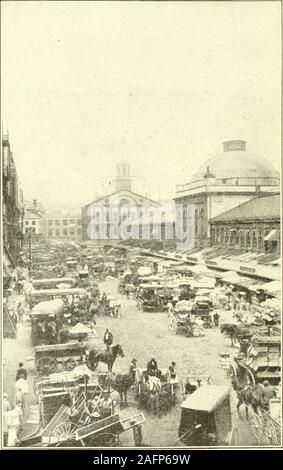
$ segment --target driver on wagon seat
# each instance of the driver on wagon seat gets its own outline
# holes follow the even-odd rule
[[[147,369],[148,376],[156,376],[158,371],[158,367],[157,362],[155,358],[153,358],[148,362]]]

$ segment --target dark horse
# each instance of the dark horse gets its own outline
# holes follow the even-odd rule
[[[119,393],[120,397],[120,403],[121,407],[125,407],[128,405],[127,400],[127,394],[128,390],[135,382],[134,376],[130,373],[128,374],[112,374],[110,378],[110,383],[113,388]]]
[[[236,377],[232,381],[232,385],[237,394],[238,401],[237,406],[237,410],[239,415],[241,405],[245,403],[246,414],[246,418],[248,421],[248,405],[250,405],[253,411],[257,414],[258,412],[258,408],[261,404],[262,400],[263,392],[261,384],[257,384],[254,386],[250,384],[243,384],[243,382]]]
[[[108,368],[108,372],[111,372],[115,361],[118,356],[123,357],[124,357],[124,353],[122,348],[120,344],[117,344],[117,345],[109,347],[110,348],[100,352],[96,350],[91,350],[89,353],[87,364],[89,368],[93,371],[97,368],[99,362],[102,362],[107,364]]]

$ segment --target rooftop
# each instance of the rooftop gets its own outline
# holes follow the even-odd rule
[[[193,393],[181,404],[181,408],[200,411],[205,411],[209,413],[213,411],[217,406],[221,404],[226,397],[230,395],[230,389],[226,386],[208,385],[204,385],[200,387]]]
[[[252,199],[244,203],[213,218],[209,221],[210,223],[221,222],[225,222],[242,221],[254,219],[280,219],[280,194],[274,194],[276,195],[257,197]]]

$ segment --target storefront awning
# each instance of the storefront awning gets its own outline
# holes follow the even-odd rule
[[[276,229],[272,229],[269,234],[265,236],[264,241],[274,241],[278,240],[278,236],[277,234],[278,230]]]
[[[251,290],[255,291],[259,289],[264,282],[257,279],[250,278],[245,276],[242,276],[237,273],[233,271],[229,271],[227,272],[222,274],[222,280],[229,283]]]
[[[279,297],[281,293],[281,282],[276,280],[264,284],[260,287],[268,293],[277,297]]]
[[[222,280],[226,282],[228,282],[232,284],[235,284],[239,282],[241,277],[235,272],[233,271],[229,271],[222,274]]]

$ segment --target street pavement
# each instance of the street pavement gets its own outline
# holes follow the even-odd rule
[[[233,355],[235,354],[235,348],[231,348],[230,341],[222,336],[219,328],[205,329],[205,337],[186,337],[179,335],[174,335],[168,326],[169,322],[166,312],[157,313],[141,312],[137,309],[135,300],[126,298],[118,293],[116,281],[112,280],[100,284],[100,290],[110,294],[121,301],[121,318],[99,317],[97,323],[98,338],[102,338],[106,328],[110,329],[114,336],[114,342],[121,344],[125,354],[125,358],[118,358],[113,368],[114,372],[128,373],[132,358],[137,359],[137,367],[146,368],[147,363],[152,357],[156,358],[159,368],[167,368],[172,361],[176,361],[176,372],[180,382],[185,381],[187,376],[205,378],[210,377],[213,384],[231,386],[230,380],[227,376],[227,371],[221,368],[219,364],[219,353],[226,351]],[[180,389],[177,405],[170,409],[168,413],[155,416],[145,411],[146,422],[143,426],[143,433],[145,444],[154,447],[167,447],[178,441],[178,429],[180,421],[180,403],[183,397]],[[237,399],[234,390],[231,394],[231,402],[233,425],[239,429],[239,445],[255,445],[250,427],[244,422],[238,419],[236,408]],[[132,436],[124,434],[120,437],[123,445],[133,445]],[[127,413],[136,413],[136,404],[132,393],[130,397],[133,405],[127,409]],[[227,322],[231,316],[231,312],[223,312],[220,321]],[[105,370],[105,366],[101,364],[97,370]],[[242,411],[244,415],[244,406]]]
[[[114,342],[121,344],[125,354],[124,358],[118,357],[112,370],[117,373],[128,373],[131,361],[135,357],[138,368],[146,368],[147,363],[152,357],[156,358],[159,368],[166,369],[172,361],[176,361],[176,371],[180,384],[185,381],[187,376],[204,378],[210,377],[213,385],[230,385],[230,381],[225,370],[219,366],[219,353],[224,351],[234,355],[235,349],[230,346],[230,341],[221,335],[219,328],[205,329],[205,337],[195,337],[189,338],[179,335],[174,335],[168,326],[169,322],[166,312],[159,313],[141,312],[136,308],[136,301],[125,297],[118,293],[116,280],[111,280],[100,283],[100,291],[108,293],[115,298],[121,300],[121,318],[99,317],[97,321],[97,348],[103,347],[102,340],[106,327],[114,334]],[[28,380],[30,392],[29,400],[30,404],[34,403],[33,388],[33,383],[35,376],[34,363],[32,359],[33,349],[30,339],[30,326],[27,320],[19,326],[17,340],[4,340],[3,348],[4,366],[4,391],[8,393],[11,404],[13,400],[15,378],[18,362],[23,361],[28,372]],[[180,404],[183,398],[182,387],[180,387],[177,404],[165,413],[155,415],[143,409],[146,420],[142,428],[144,444],[151,447],[168,447],[178,440],[178,429],[180,421]],[[233,426],[237,427],[239,432],[238,445],[245,446],[255,445],[254,439],[250,427],[245,421],[238,418],[236,408],[237,399],[233,390],[231,396],[231,405]],[[117,410],[124,416],[135,415],[138,411],[133,391],[130,390],[128,398],[129,406],[125,409],[119,411],[119,396],[115,391],[113,395],[117,403]],[[123,446],[130,447],[134,446],[132,430],[121,434],[121,441]],[[230,313],[224,311],[219,321],[226,322]],[[36,428],[29,426],[23,434],[31,434]],[[97,371],[106,371],[106,365],[99,364]],[[244,406],[242,412],[244,417]]]

